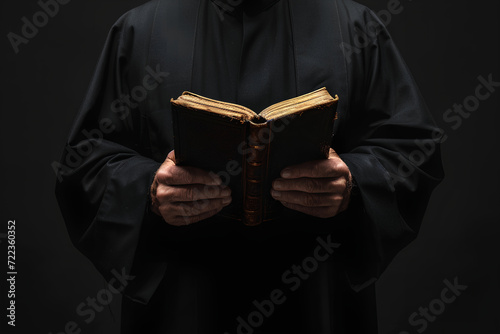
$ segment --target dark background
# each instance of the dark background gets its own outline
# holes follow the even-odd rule
[[[500,333],[500,309],[499,218],[498,133],[500,88],[455,130],[443,120],[444,111],[475,93],[479,75],[486,78],[492,73],[494,81],[500,81],[499,59],[499,2],[494,0],[462,1],[402,0],[403,12],[393,15],[388,27],[409,66],[436,120],[449,138],[443,145],[443,160],[447,177],[434,193],[418,239],[400,254],[377,283],[380,325],[381,333],[417,332],[421,328],[409,325],[408,316],[440,296],[446,278],[468,288],[434,320],[428,324],[425,333]],[[67,321],[75,321],[83,333],[109,334],[118,333],[119,313],[119,299],[115,298],[110,307],[97,314],[95,321],[87,325],[75,312],[77,305],[96,295],[105,283],[90,263],[72,247],[54,197],[55,175],[50,165],[60,157],[69,129],[83,99],[109,28],[125,11],[145,2],[139,0],[73,1],[61,6],[60,11],[27,45],[21,45],[19,55],[14,53],[6,36],[11,31],[20,34],[23,16],[31,18],[40,8],[36,1],[2,1],[0,25],[1,44],[0,135],[1,154],[0,213],[0,233],[5,233],[8,219],[15,219],[17,228],[17,313],[15,333],[62,333]],[[1,300],[6,299],[4,257],[5,239],[0,239],[2,252],[0,256]],[[387,0],[363,0],[375,12],[387,8]],[[1,333],[6,319],[4,311],[0,311]]]

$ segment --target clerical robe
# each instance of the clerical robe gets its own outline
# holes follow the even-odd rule
[[[112,27],[86,98],[76,120],[60,163],[56,193],[72,241],[106,278],[111,278],[113,270],[130,275],[122,305],[122,333],[377,333],[374,283],[395,255],[416,237],[431,192],[443,177],[439,149],[439,134],[410,73],[383,24],[368,8],[349,0],[160,0],[149,2],[123,15]],[[218,100],[240,104],[257,111],[277,102],[324,87],[340,98],[331,146],[350,168],[355,184],[349,208],[333,218],[321,219],[286,209],[280,219],[252,227],[217,216],[188,226],[173,227],[150,211],[149,189],[156,171],[174,146],[170,100],[187,90]]]

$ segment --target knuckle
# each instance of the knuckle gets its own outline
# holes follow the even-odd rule
[[[208,198],[213,198],[218,196],[221,191],[219,188],[206,185],[203,189],[204,193],[204,196]]]
[[[338,159],[336,159],[333,165],[334,170],[338,172],[343,170],[343,165],[341,161],[338,161]]]
[[[214,209],[219,210],[225,207],[227,205],[225,204],[224,203],[224,199],[222,198],[220,199],[218,199],[216,204],[217,204],[214,208]]]
[[[344,174],[348,174],[349,173],[349,169],[345,163],[341,160],[339,158],[339,161],[337,165],[338,170],[342,173]]]
[[[327,182],[325,186],[326,189],[325,190],[332,192],[336,190],[337,188],[338,187],[336,182],[334,181],[336,180],[331,180]]]
[[[206,212],[214,209],[218,207],[219,203],[219,200],[205,200],[202,207],[199,208],[202,209],[202,212]]]
[[[313,196],[309,194],[308,194],[304,196],[304,204],[309,207],[314,206],[316,203],[316,198]]]
[[[167,187],[163,186],[159,186],[156,191],[156,198],[160,201],[165,201],[168,197],[168,192]]]
[[[347,182],[345,178],[344,179],[340,179],[336,184],[335,192],[338,193],[344,193],[347,187]]]
[[[343,178],[345,179],[344,180],[343,185],[347,188],[351,183],[352,185],[352,179],[347,176]]]
[[[166,184],[172,184],[175,179],[175,173],[172,167],[168,168],[167,168],[162,171],[161,170],[161,174],[162,180],[164,180]]]
[[[306,192],[310,192],[310,193],[315,191],[317,187],[317,185],[315,181],[311,179],[307,179],[305,182],[305,188]]]
[[[334,195],[333,198],[334,202],[342,202],[344,200],[344,196],[342,195]]]
[[[193,188],[189,187],[188,187],[184,189],[184,193],[183,198],[188,201],[194,201],[195,199],[195,192]]]
[[[168,178],[168,168],[163,168],[162,166],[156,173],[155,177],[156,179],[164,181],[165,180]]]

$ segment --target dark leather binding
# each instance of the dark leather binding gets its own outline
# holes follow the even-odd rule
[[[281,171],[286,167],[309,161],[327,158],[333,134],[333,130],[338,98],[329,103],[313,106],[303,112],[268,120],[258,116],[251,121],[244,121],[225,116],[172,103],[172,112],[174,127],[174,146],[177,164],[200,168],[218,174],[222,180],[232,191],[232,202],[217,215],[241,221],[246,225],[253,226],[281,217],[284,208],[279,201],[274,200],[270,194],[273,180],[280,177]]]
[[[262,221],[264,215],[263,198],[263,184],[266,178],[267,167],[270,138],[270,126],[271,122],[261,123],[247,122],[247,143],[246,141],[247,153],[245,156],[245,165],[243,178],[244,182],[243,200],[244,220],[245,225],[252,226],[259,225]]]

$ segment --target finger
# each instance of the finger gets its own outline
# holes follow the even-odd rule
[[[297,204],[285,202],[282,202],[283,205],[288,208],[292,210],[298,211],[306,214],[309,215],[320,218],[329,218],[333,217],[337,214],[338,210],[338,207],[333,206],[323,207],[310,207],[304,206]]]
[[[271,194],[274,199],[284,202],[310,207],[315,207],[330,206],[335,205],[339,206],[343,200],[343,196],[340,194],[331,193],[317,194],[313,194],[295,191],[286,191],[282,192],[273,190],[271,190]]]
[[[175,166],[176,162],[175,155],[175,151],[173,150],[169,152],[167,156],[166,161],[168,160],[168,161],[173,163]]]
[[[171,165],[165,168],[162,168],[157,172],[156,177],[158,181],[164,184],[173,185],[203,184],[204,185],[221,185],[222,181],[218,175],[198,168],[193,167],[181,166],[175,166]]]
[[[219,199],[212,199],[202,200],[194,202],[179,202],[169,203],[165,205],[165,209],[173,216],[187,216],[185,217],[195,216],[214,210],[220,209],[230,204],[232,200],[231,197],[226,197]]]
[[[189,185],[175,186],[160,184],[156,190],[156,197],[160,203],[169,202],[190,202],[199,200],[221,198],[229,197],[231,194],[230,188],[223,186],[194,185]]]
[[[347,185],[347,182],[345,178],[308,178],[286,179],[280,178],[275,180],[272,184],[272,188],[277,191],[298,191],[310,193],[343,193]]]
[[[347,175],[350,171],[343,161],[339,158],[332,158],[330,159],[311,161],[296,165],[285,168],[281,173],[281,177],[286,179],[295,178],[307,177],[312,178],[335,178]]]
[[[330,148],[329,151],[329,155],[328,159],[337,158],[339,158],[339,156],[333,148]]]
[[[172,151],[170,151],[162,165],[161,164],[159,171],[158,169],[157,173],[161,170],[167,168],[171,166],[176,166],[175,153],[173,149]]]

